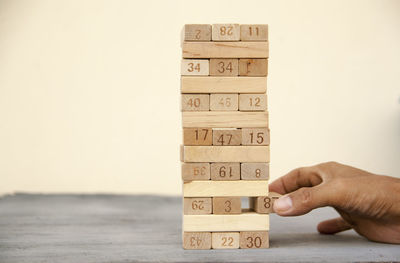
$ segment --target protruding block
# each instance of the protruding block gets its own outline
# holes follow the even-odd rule
[[[210,164],[208,163],[182,163],[181,168],[182,176],[182,180],[185,181],[206,180],[210,180]]]
[[[225,163],[211,163],[211,180],[218,181],[229,181],[240,180],[240,163],[227,163],[223,162]]]
[[[214,128],[213,131],[213,145],[217,146],[217,145],[221,146],[230,145],[241,145],[242,137],[242,133],[241,129],[222,129]]]
[[[198,127],[219,128],[240,128],[263,127],[268,127],[268,112],[251,112],[229,111],[224,111],[220,112],[216,111],[208,111],[196,112],[182,112],[182,124],[184,128]]]
[[[182,94],[181,99],[181,107],[182,111],[209,111],[210,103],[209,98],[210,100],[210,96],[205,94]]]
[[[182,45],[182,57],[185,58],[268,58],[268,42],[184,42]]]
[[[268,180],[269,178],[269,164],[267,163],[241,163],[241,179],[244,180]]]
[[[197,214],[211,214],[212,212],[212,198],[204,198],[198,197],[200,198],[195,197],[197,198],[184,198],[184,214],[190,215]]]
[[[266,196],[252,197],[249,199],[250,203],[250,208],[256,212],[262,214],[266,214],[273,213],[273,204],[275,200],[279,199],[280,195],[279,193],[271,192]]]
[[[183,131],[183,139],[184,145],[212,145],[212,134],[213,132],[211,128],[184,128]]]
[[[239,97],[239,110],[242,111],[263,111],[267,110],[267,95],[265,94],[240,94]]]
[[[266,24],[242,24],[241,26],[240,24],[240,29],[241,41],[268,41],[268,25]]]
[[[183,158],[184,162],[269,162],[269,146],[184,146],[183,153]]]
[[[269,231],[269,215],[262,214],[258,214],[253,212],[245,212],[241,214],[227,215],[218,215],[214,214],[208,215],[183,215],[183,231],[192,232],[201,232],[234,231]]]
[[[268,61],[267,59],[263,59],[251,58],[252,59],[246,58],[242,58],[244,59],[239,59],[239,75],[242,76],[267,76],[268,72]]]
[[[213,197],[212,200],[213,208],[212,213],[215,214],[239,214],[242,212],[241,203],[241,198],[239,197]]]
[[[205,76],[209,75],[209,60],[204,59],[202,60],[187,59],[183,59],[181,63],[181,75],[198,75]]]
[[[240,248],[243,249],[248,249],[265,248],[269,248],[269,235],[268,231],[243,231],[241,232],[240,233]]]
[[[187,24],[184,26],[183,33],[183,40],[186,41],[211,41],[211,25],[207,24]]]
[[[238,109],[238,94],[211,94],[210,97],[210,110],[215,111],[237,111]]]
[[[215,249],[235,249],[239,248],[240,237],[239,232],[213,232],[212,235],[212,248]]]
[[[238,76],[239,74],[238,59],[221,59],[219,58],[213,59],[214,58],[210,59],[210,64],[209,68],[210,76]]]
[[[239,24],[213,24],[212,27],[212,40],[215,41],[239,41],[240,39],[240,28]]]
[[[181,93],[265,93],[267,89],[267,77],[204,77],[181,76]]]
[[[183,235],[183,248],[186,249],[211,249],[211,232],[184,232]]]
[[[183,197],[230,197],[234,196],[239,197],[246,196],[251,197],[264,196],[268,196],[268,181],[250,181],[241,180],[237,181],[197,181],[185,182],[183,185]]]
[[[242,133],[242,145],[269,145],[270,143],[270,133],[268,128],[243,128],[241,129]]]

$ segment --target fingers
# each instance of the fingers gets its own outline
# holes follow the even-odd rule
[[[322,179],[319,174],[318,165],[316,166],[299,168],[292,171],[280,178],[271,183],[269,187],[270,191],[279,193],[280,194],[286,194],[294,191],[302,187],[309,187],[317,185],[321,183]]]
[[[317,227],[318,231],[322,234],[333,234],[351,229],[352,228],[351,225],[346,222],[343,218],[339,217],[340,218],[336,218],[320,222]]]

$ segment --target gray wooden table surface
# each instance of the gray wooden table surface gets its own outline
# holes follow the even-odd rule
[[[325,261],[400,261],[400,246],[370,242],[351,231],[333,236],[320,235],[316,231],[316,224],[321,220],[336,217],[336,212],[329,208],[317,210],[305,216],[293,218],[284,218],[271,215],[270,249],[254,250],[224,250],[190,251],[181,249],[181,201],[179,197],[113,195],[40,195],[18,194],[0,198],[0,262],[124,262],[265,262],[270,261],[283,262],[294,261],[298,262]]]

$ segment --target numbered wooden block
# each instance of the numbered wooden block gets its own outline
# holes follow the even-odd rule
[[[228,197],[235,196],[239,197],[244,196],[268,196],[268,181],[247,181],[243,180],[235,181],[208,181],[198,181],[184,182],[183,187],[183,196],[186,197]]]
[[[210,59],[209,70],[210,76],[238,76],[239,74],[238,59],[222,59],[216,58],[218,59]]]
[[[263,111],[267,110],[267,95],[265,94],[240,94],[239,97],[239,110],[242,111]]]
[[[235,249],[239,248],[240,237],[239,232],[213,232],[212,235],[212,248],[215,249]]]
[[[268,41],[268,25],[266,24],[243,24],[241,25],[240,26],[240,37],[241,41]]]
[[[239,41],[240,39],[240,28],[239,24],[213,24],[212,27],[212,40],[215,41]]]
[[[242,42],[229,42],[225,43],[221,42],[184,42],[182,45],[182,57],[185,58],[268,58],[269,54],[269,49],[268,42]]]
[[[212,132],[213,132],[211,128],[184,128],[183,131],[183,139],[184,145],[212,145]]]
[[[268,60],[266,59],[259,59],[253,58],[251,59],[245,58],[243,59],[239,59],[239,75],[242,76],[267,76],[268,72]]]
[[[240,180],[240,163],[211,163],[210,167],[211,173],[211,180],[218,181],[231,181]]]
[[[259,146],[265,145],[269,145],[270,143],[270,133],[268,128],[243,128],[241,129],[242,133],[242,145],[261,145]]]
[[[243,249],[250,249],[265,248],[269,248],[269,236],[268,231],[243,231],[241,232],[240,233],[240,248]]]
[[[190,215],[197,214],[211,214],[212,212],[212,198],[184,198],[184,214]]]
[[[186,249],[211,249],[211,232],[184,232],[183,235],[183,248]]]
[[[241,179],[244,180],[268,180],[269,178],[269,164],[267,163],[241,163]]]
[[[212,213],[215,214],[239,214],[242,212],[241,203],[241,198],[239,197],[213,197],[212,200]]]
[[[181,99],[181,103],[182,103],[181,107],[182,111],[209,111],[210,103],[210,96],[205,94],[182,94]]]
[[[198,75],[205,76],[209,75],[209,60],[204,60],[206,59],[201,60],[187,59],[183,59],[181,63],[181,75]]]
[[[211,41],[211,29],[212,29],[211,25],[205,24],[187,24],[184,26],[183,33],[183,40],[186,41]]]
[[[273,204],[275,200],[279,199],[280,195],[279,193],[271,192],[266,196],[252,197],[249,199],[250,203],[250,208],[256,212],[257,213],[262,214],[266,214],[273,213]]]
[[[218,145],[222,146],[227,145],[241,145],[242,130],[238,129],[220,129],[216,128],[214,129],[213,130],[213,145]]]
[[[213,111],[237,111],[238,109],[238,94],[210,94],[210,110]]]
[[[185,181],[208,180],[210,180],[210,164],[208,163],[182,163],[181,168],[182,180]]]

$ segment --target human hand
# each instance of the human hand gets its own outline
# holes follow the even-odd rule
[[[337,210],[341,217],[321,222],[317,228],[320,233],[333,234],[353,228],[356,232],[372,241],[400,244],[400,179],[392,177],[373,174],[356,168],[334,162],[320,164],[315,166],[299,168],[292,171],[270,184],[269,190],[285,195],[274,202],[273,208],[276,213],[282,216],[296,216],[305,214],[318,207],[331,206]]]

